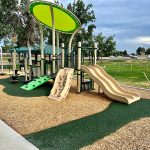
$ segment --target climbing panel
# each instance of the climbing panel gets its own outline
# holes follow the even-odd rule
[[[71,82],[73,75],[74,69],[68,68],[63,68],[65,69],[60,69],[57,75],[55,80],[54,85],[49,96],[49,98],[55,100],[59,100],[57,101],[65,99],[69,91],[71,86]]]
[[[42,77],[37,78],[26,84],[21,87],[22,89],[27,90],[32,90],[41,85],[45,83],[49,80],[50,80],[50,77],[44,76],[40,76]]]

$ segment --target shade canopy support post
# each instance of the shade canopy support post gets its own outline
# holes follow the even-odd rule
[[[78,42],[78,58],[77,71],[77,93],[81,93],[81,42]]]
[[[41,71],[40,66],[41,68],[41,65],[40,61],[41,63],[40,58],[41,60],[40,55],[38,55],[37,58],[37,77],[40,77],[41,75]]]
[[[94,65],[96,65],[97,61],[97,45],[98,44],[94,43]]]
[[[59,57],[59,32],[56,32],[57,45],[57,68],[59,71],[59,60],[60,62]]]
[[[56,72],[55,65],[56,67],[55,58],[55,26],[54,13],[53,8],[50,4],[50,8],[52,19],[52,56],[53,54],[52,59],[52,73],[55,74]]]
[[[13,75],[15,75],[16,65],[16,50],[14,46],[13,57]]]
[[[25,53],[24,60],[24,65],[25,77],[25,81],[29,80],[28,79],[27,66],[27,53]]]
[[[72,42],[75,35],[79,32],[80,28],[77,28],[74,32],[70,38],[68,48],[68,67],[70,67],[71,62],[69,61],[71,61],[70,57],[72,46]]]
[[[33,79],[32,78],[32,59],[31,48],[29,40],[28,40],[27,44],[28,48],[29,60],[29,80]]]
[[[64,67],[64,55],[65,57],[64,50],[64,43],[61,44],[62,50],[62,59],[61,57],[62,62],[61,63],[63,69]]]
[[[44,45],[43,32],[43,28],[41,22],[40,24],[40,38],[41,42],[40,40],[41,52],[41,74],[43,77],[44,73]]]

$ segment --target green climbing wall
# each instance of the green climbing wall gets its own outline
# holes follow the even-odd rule
[[[49,80],[50,80],[50,77],[44,76],[42,76],[38,78],[33,80],[33,81],[30,82],[22,86],[21,88],[25,90],[32,90],[41,85],[45,83]]]

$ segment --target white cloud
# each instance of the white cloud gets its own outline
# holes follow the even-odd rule
[[[137,38],[133,39],[136,43],[147,44],[145,45],[150,45],[150,36],[138,36],[140,37],[135,37]]]

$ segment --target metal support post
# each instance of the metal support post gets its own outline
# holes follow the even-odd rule
[[[77,73],[77,92],[80,93],[81,91],[81,81],[82,83],[81,78],[81,42],[78,42],[78,60]]]
[[[62,59],[61,57],[62,61],[62,65],[61,63],[63,69],[64,67],[64,43],[61,44],[62,50]]]

